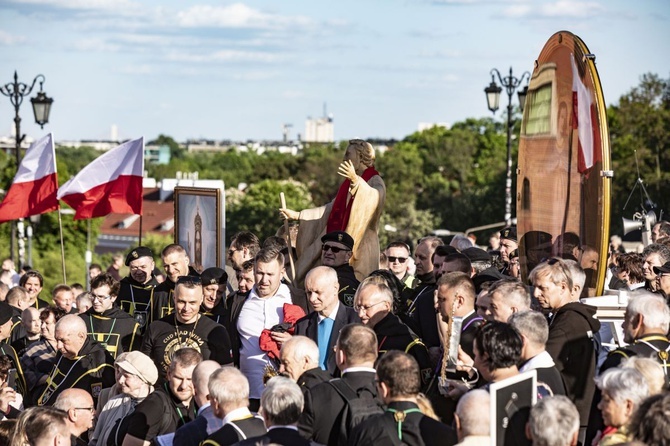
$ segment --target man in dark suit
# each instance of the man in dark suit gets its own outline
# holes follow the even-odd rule
[[[333,350],[340,330],[346,325],[352,323],[360,323],[360,318],[353,308],[343,305],[338,298],[339,283],[337,274],[333,268],[326,266],[322,266],[312,269],[307,275],[305,281],[305,289],[309,301],[315,310],[296,323],[295,334],[306,336],[316,342],[319,349],[320,367],[333,375],[338,371]]]
[[[374,382],[375,378],[374,363],[377,357],[377,339],[373,329],[359,324],[351,324],[346,326],[340,331],[335,350],[335,356],[338,367],[342,375],[341,381],[347,384],[360,397],[366,395],[377,399],[377,390]],[[328,382],[317,385],[305,393],[305,407],[298,423],[299,432],[302,436],[324,444],[335,445],[339,444],[340,428],[346,403],[332,384]]]
[[[417,401],[421,386],[419,366],[413,357],[401,351],[394,350],[385,354],[377,364],[377,385],[384,401],[387,406],[385,413],[373,416],[360,423],[353,431],[349,439],[349,444],[361,445],[402,444],[410,446],[455,445],[458,441],[455,431],[450,427],[423,414],[419,408]]]
[[[270,444],[290,446],[308,446],[314,443],[301,437],[296,426],[304,405],[304,400],[302,392],[296,383],[288,378],[278,376],[270,379],[261,397],[262,416],[268,429],[267,434],[250,438],[235,444],[239,446],[252,446]]]

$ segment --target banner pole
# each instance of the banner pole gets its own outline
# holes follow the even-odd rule
[[[61,256],[62,263],[63,283],[67,284],[66,274],[65,259],[64,251],[63,234],[62,219],[60,205],[58,208],[58,217],[60,233]]]

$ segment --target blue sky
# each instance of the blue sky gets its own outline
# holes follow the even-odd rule
[[[505,0],[345,0],[329,1],[287,0],[234,2],[207,0],[4,0],[0,1],[0,85],[12,81],[14,69],[23,83],[40,73],[46,76],[45,91],[55,99],[50,122],[42,132],[34,123],[28,99],[21,109],[24,131],[34,138],[52,130],[57,140],[109,138],[111,124],[117,124],[121,138],[156,137],[160,132],[177,138],[244,139],[280,139],[282,123],[293,123],[292,135],[304,132],[305,117],[322,115],[324,101],[335,118],[335,139],[378,137],[401,138],[415,131],[419,122],[457,122],[469,117],[488,116],[483,89],[490,81],[490,68],[507,71],[511,65],[517,75],[531,68],[546,40],[558,30],[569,30],[581,37],[594,54],[608,105],[638,84],[641,74],[651,72],[670,78],[670,6],[666,0]],[[7,97],[0,97],[0,136],[8,135],[13,125],[13,109]]]

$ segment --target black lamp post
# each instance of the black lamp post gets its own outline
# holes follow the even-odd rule
[[[0,93],[10,98],[10,101],[14,107],[15,113],[15,151],[17,171],[20,163],[20,148],[25,135],[21,135],[20,127],[21,119],[19,114],[19,110],[24,98],[30,94],[39,79],[40,89],[36,97],[31,98],[32,107],[36,123],[42,127],[48,122],[50,110],[53,99],[46,96],[42,89],[45,78],[42,74],[37,75],[30,85],[18,81],[17,71],[14,72],[14,81],[5,85],[0,87]],[[12,228],[12,237],[10,249],[10,256],[15,261],[14,247],[16,236],[16,225],[13,221]],[[16,265],[20,266],[20,260]]]
[[[497,75],[499,82],[506,90],[508,96],[507,117],[507,166],[505,192],[505,215],[504,219],[507,225],[511,225],[512,191],[511,193],[512,177],[511,138],[512,120],[512,96],[524,79],[528,80],[530,77],[530,72],[524,72],[519,79],[513,76],[512,68],[510,66],[509,76],[503,77],[497,69],[492,69],[491,74],[492,80],[489,86],[484,89],[486,95],[488,108],[494,114],[499,107],[502,88],[496,84],[495,77]],[[518,98],[521,111],[523,111],[528,85],[518,91]]]

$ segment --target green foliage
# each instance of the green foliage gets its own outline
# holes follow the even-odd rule
[[[170,152],[171,158],[183,158],[186,152],[179,145],[172,137],[161,134],[154,140],[145,144],[148,145],[155,145],[159,146],[166,145],[170,148]]]
[[[263,180],[249,186],[243,195],[234,190],[227,191],[226,198],[226,207],[227,233],[231,235],[237,232],[245,230],[253,232],[262,240],[275,233],[283,223],[279,216],[278,210],[281,206],[280,193],[284,191],[287,207],[298,210],[313,207],[311,197],[306,186],[301,183],[294,181]]]
[[[670,210],[670,183],[670,81],[653,74],[646,74],[641,77],[640,85],[632,88],[630,92],[620,98],[619,103],[608,108],[608,119],[610,131],[612,158],[612,166],[615,173],[612,190],[612,232],[621,233],[622,227],[621,217],[631,218],[634,212],[641,210],[641,204],[644,200],[639,185],[625,211],[623,207],[638,178],[637,168],[652,201],[658,205],[657,214],[661,208],[666,216]],[[634,160],[637,154],[637,166]]]
[[[161,268],[162,264],[161,259],[161,253],[163,249],[168,245],[174,243],[174,239],[171,235],[153,234],[149,234],[142,237],[142,246],[145,246],[151,249],[151,250],[154,255],[154,259],[158,267]]]

